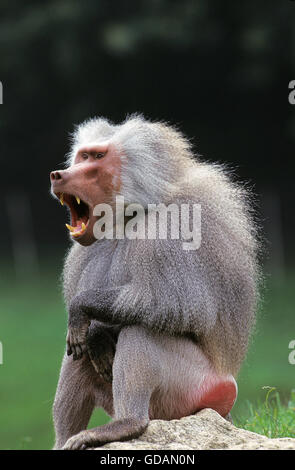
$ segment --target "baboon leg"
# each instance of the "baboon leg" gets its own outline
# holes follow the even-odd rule
[[[175,419],[195,413],[199,410],[206,408],[213,408],[223,416],[227,416],[235,401],[237,391],[235,379],[229,374],[217,374],[210,362],[198,345],[187,338],[179,338],[157,334],[138,326],[124,328],[119,334],[113,367],[113,403],[114,417],[113,421],[105,425],[92,429],[83,431],[69,439],[63,449],[80,449],[100,446],[108,442],[119,440],[129,440],[139,436],[146,428],[150,419]]]
[[[53,415],[56,438],[54,449],[60,449],[70,437],[87,428],[88,423],[95,405],[95,385],[92,377],[95,373],[92,365],[88,357],[84,357],[81,361],[73,361],[73,358],[65,355],[63,361],[58,384],[53,407]]]
[[[150,398],[155,388],[159,385],[161,374],[160,360],[157,354],[157,349],[154,344],[152,334],[140,327],[129,327],[122,330],[119,335],[113,368],[113,390],[114,420],[108,424],[92,429],[83,431],[69,439],[63,448],[72,450],[90,447],[100,446],[107,442],[119,440],[129,440],[139,436],[147,427],[149,420],[149,410]]]

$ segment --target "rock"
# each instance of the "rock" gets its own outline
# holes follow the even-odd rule
[[[137,439],[125,442],[113,442],[96,449],[97,450],[136,450],[140,449],[153,450],[208,450],[213,449],[234,450],[238,449],[253,450],[255,449],[260,450],[266,449],[281,450],[291,449],[295,450],[295,439],[289,438],[281,438],[271,439],[255,433],[238,428],[221,417],[218,413],[211,409],[205,409],[194,415],[177,420],[166,421],[160,420],[151,421],[145,433]]]

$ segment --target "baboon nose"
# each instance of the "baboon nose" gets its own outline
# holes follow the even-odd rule
[[[52,171],[50,174],[50,179],[52,182],[56,180],[62,179],[62,177],[61,172],[57,171]]]

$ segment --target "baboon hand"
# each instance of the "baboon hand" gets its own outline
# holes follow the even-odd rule
[[[116,420],[101,426],[91,429],[84,430],[73,436],[68,439],[62,449],[63,450],[83,450],[88,448],[99,447],[109,442],[124,440],[130,440],[139,436],[144,432],[148,424],[148,420],[135,418],[128,418],[120,420]]]
[[[118,335],[118,329],[104,326],[99,322],[93,321],[89,328],[87,338],[87,351],[93,366],[96,371],[105,382],[112,383],[112,370],[116,347],[116,343]]]
[[[97,439],[96,441],[96,435],[90,430],[84,430],[86,431],[81,431],[79,434],[75,435],[68,439],[68,440],[63,447],[62,450],[84,450],[88,447],[93,447],[101,445]]]
[[[73,359],[76,360],[81,359],[83,355],[87,348],[86,344],[86,340],[89,327],[91,322],[90,320],[83,310],[83,301],[81,301],[80,297],[76,296],[72,301],[69,308],[68,328],[67,339],[66,338],[67,346],[67,355],[73,355]]]
[[[74,324],[74,325],[69,322],[66,342],[67,344],[67,355],[73,355],[73,360],[81,359],[83,355],[87,348],[86,342],[88,330],[90,323],[89,319],[83,322],[79,322],[79,324]]]

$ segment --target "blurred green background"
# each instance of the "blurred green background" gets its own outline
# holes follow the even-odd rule
[[[0,449],[48,449],[54,444],[51,411],[65,341],[66,321],[60,283],[63,258],[69,243],[64,225],[64,212],[49,196],[49,172],[60,167],[68,148],[68,136],[76,124],[91,116],[102,115],[118,122],[129,113],[140,112],[151,119],[163,119],[177,125],[191,138],[196,150],[208,160],[224,162],[233,167],[241,181],[250,181],[257,196],[257,206],[267,243],[267,254],[263,261],[266,280],[264,299],[249,352],[239,378],[239,397],[233,413],[237,418],[246,412],[246,399],[253,401],[264,395],[263,386],[276,386],[285,401],[294,387],[295,366],[288,363],[289,344],[295,337],[295,272],[294,167],[295,107],[288,102],[288,83],[295,78],[295,2],[288,0],[239,0],[145,0],[118,2],[103,0],[65,0],[42,2],[36,1],[2,0],[0,6],[0,80],[3,85],[3,103],[0,107],[0,140],[2,207],[2,229],[0,233],[0,338],[3,348],[3,363],[0,367]],[[107,417],[97,410],[90,424],[105,422]]]

